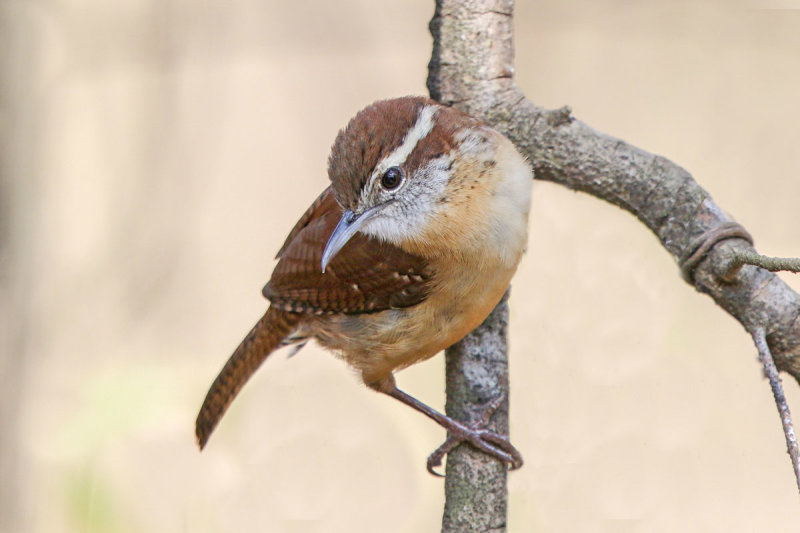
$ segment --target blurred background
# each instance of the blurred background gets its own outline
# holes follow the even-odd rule
[[[369,391],[347,367],[313,346],[292,359],[275,354],[242,392],[201,455],[192,436],[196,411],[218,369],[266,306],[259,293],[285,234],[326,183],[326,156],[335,134],[357,110],[375,99],[425,92],[432,0],[185,1],[181,0],[0,0],[0,532],[415,532],[439,530],[444,483],[426,474],[423,461],[445,436],[438,426],[397,402]],[[512,435],[527,464],[510,476],[510,531],[750,531],[795,532],[800,526],[800,509],[779,420],[748,336],[730,317],[682,282],[672,259],[633,217],[610,205],[545,182],[534,190],[529,251],[515,280],[511,303]],[[579,119],[681,164],[753,234],[762,253],[800,257],[800,97],[800,4],[791,2],[550,0],[516,2],[517,79],[532,100],[547,107],[570,104]],[[442,356],[398,374],[400,386],[436,407],[444,405]],[[791,406],[800,414],[798,384],[786,381]],[[799,278],[784,277],[798,290]]]

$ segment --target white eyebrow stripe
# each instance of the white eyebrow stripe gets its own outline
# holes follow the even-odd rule
[[[379,163],[376,167],[372,177],[383,174],[388,169],[394,166],[398,166],[405,162],[408,157],[420,141],[426,137],[432,130],[434,125],[434,116],[438,109],[437,105],[427,105],[420,110],[416,122],[406,135],[401,145]]]
[[[389,168],[403,164],[419,142],[423,139],[433,130],[434,124],[434,118],[439,106],[435,105],[426,105],[419,111],[415,124],[409,129],[400,146],[398,147],[376,165],[374,170],[366,186],[362,188],[360,195],[359,204],[364,206],[368,202],[369,194],[372,189],[372,185],[377,178],[385,173]],[[401,183],[401,188],[405,186],[406,180]]]

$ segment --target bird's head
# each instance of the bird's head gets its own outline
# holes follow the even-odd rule
[[[493,182],[484,178],[497,167],[498,145],[505,144],[522,161],[509,141],[476,118],[423,97],[406,97],[376,102],[359,112],[338,135],[332,147],[328,171],[334,194],[344,213],[326,246],[322,259],[322,270],[357,231],[417,253],[424,247],[442,249],[440,241],[450,234],[455,238],[460,225],[470,224],[470,218],[484,215],[482,204],[474,199],[493,194]],[[529,182],[530,172],[525,164]]]

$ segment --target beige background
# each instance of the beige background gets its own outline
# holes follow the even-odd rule
[[[2,345],[0,522],[8,532],[417,532],[438,530],[444,485],[424,471],[424,459],[443,438],[441,429],[404,406],[366,390],[342,363],[312,347],[290,360],[276,354],[242,393],[202,455],[196,450],[191,429],[197,409],[216,371],[265,307],[259,293],[283,236],[326,182],[326,153],[339,127],[372,99],[425,92],[431,0],[179,1],[6,0],[0,3],[2,180]],[[800,528],[800,506],[774,405],[747,336],[738,324],[679,279],[677,267],[651,234],[617,207],[541,182],[535,188],[529,252],[515,280],[512,301],[512,433],[527,465],[510,476],[510,531],[740,531],[794,532]],[[585,1],[517,2],[517,78],[534,102],[551,107],[570,104],[578,118],[685,166],[753,235],[764,253],[800,256],[800,178],[800,9],[791,3]],[[438,407],[443,403],[443,359],[439,357],[398,375],[400,386]],[[800,414],[797,384],[787,383],[793,408]]]

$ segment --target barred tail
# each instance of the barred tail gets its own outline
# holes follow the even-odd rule
[[[196,435],[199,446],[202,450],[210,435],[239,391],[270,353],[276,349],[286,337],[294,331],[302,315],[283,311],[271,306],[235,350],[211,386],[201,408],[196,421]]]

